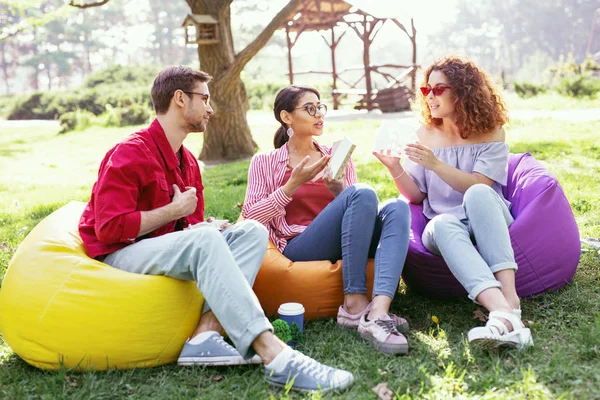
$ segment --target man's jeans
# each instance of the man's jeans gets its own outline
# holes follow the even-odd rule
[[[221,232],[211,227],[203,227],[170,233],[156,238],[145,239],[110,254],[104,259],[105,263],[122,270],[139,274],[162,275],[178,279],[195,281],[205,300],[204,313],[211,309],[237,348],[241,355],[247,358],[254,354],[251,345],[258,335],[273,328],[265,316],[252,287],[266,251],[268,235],[263,225],[255,221],[245,220],[232,226]]]
[[[463,221],[452,215],[444,214],[434,217],[427,225],[422,236],[423,245],[431,252],[442,256],[453,274],[467,291],[470,299],[474,301],[482,291],[494,287],[501,288],[501,283],[495,279],[494,274],[500,271],[510,269],[517,269],[508,229],[514,220],[505,204],[497,193],[489,186],[482,184],[478,184],[469,188],[466,192],[463,199],[463,206],[467,218]],[[478,252],[474,245],[473,240],[477,244]]]
[[[342,258],[344,294],[366,294],[366,266],[369,257],[375,257],[373,297],[383,295],[393,298],[397,291],[408,248],[410,228],[410,212],[407,204],[399,199],[393,199],[386,201],[378,211],[378,199],[375,192],[369,185],[355,184],[342,192],[311,222],[304,232],[289,241],[283,253],[288,258],[293,261],[329,260],[333,263]]]

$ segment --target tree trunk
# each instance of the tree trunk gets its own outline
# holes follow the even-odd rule
[[[5,92],[7,95],[10,94],[10,84],[8,68],[9,66],[7,61],[6,60],[6,55],[5,46],[6,42],[2,41],[1,43],[0,41],[0,52],[2,63],[1,61],[1,66],[3,73],[3,77],[5,84]]]
[[[199,158],[208,161],[225,159],[230,160],[246,158],[254,154],[257,147],[252,138],[249,126],[246,119],[246,113],[248,109],[248,96],[240,75],[244,67],[252,58],[267,42],[274,32],[295,9],[302,0],[291,0],[264,29],[251,44],[235,55],[231,30],[230,9],[231,0],[187,0],[194,14],[208,14],[213,16],[219,21],[217,26],[219,43],[210,45],[198,45],[198,52],[200,69],[212,75],[215,79],[210,83],[211,95],[211,103],[215,112],[204,135],[203,147]]]

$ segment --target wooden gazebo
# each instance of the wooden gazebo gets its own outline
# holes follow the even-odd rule
[[[289,77],[290,84],[294,84],[294,75],[292,57],[292,49],[303,32],[318,31],[331,49],[331,72],[306,71],[301,73],[327,74],[332,76],[332,93],[334,109],[338,109],[341,99],[348,95],[362,95],[356,107],[371,110],[378,107],[385,111],[397,111],[403,108],[408,108],[408,98],[414,96],[416,88],[416,30],[412,17],[410,32],[397,18],[372,15],[368,12],[355,5],[358,0],[304,0],[290,19],[285,22],[282,28],[286,30],[288,53]],[[383,65],[372,65],[370,59],[370,48],[378,32],[386,21],[391,21],[407,35],[412,44],[412,64],[408,65],[387,64]],[[351,28],[363,43],[363,55],[364,73],[356,82],[348,82],[340,75],[357,68],[352,68],[341,71],[337,71],[335,52],[336,48],[343,37]],[[373,88],[372,74],[379,74],[387,81],[387,87],[378,91]],[[403,82],[410,78],[410,89],[403,86]],[[341,82],[346,87],[338,87]]]

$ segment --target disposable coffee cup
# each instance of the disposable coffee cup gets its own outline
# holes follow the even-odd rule
[[[301,332],[303,333],[303,326],[305,309],[302,304],[298,303],[294,303],[285,303],[280,305],[278,312],[280,319],[286,322],[291,327],[293,323],[297,324]]]

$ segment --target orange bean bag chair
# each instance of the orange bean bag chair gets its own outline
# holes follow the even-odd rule
[[[267,250],[253,288],[267,316],[275,316],[281,303],[292,302],[301,303],[305,309],[305,320],[329,317],[335,317],[344,297],[342,274],[342,261],[340,260],[333,264],[329,261],[293,262],[285,257],[270,241]],[[369,299],[372,293],[373,279],[373,260],[370,259],[367,266],[367,288]]]

